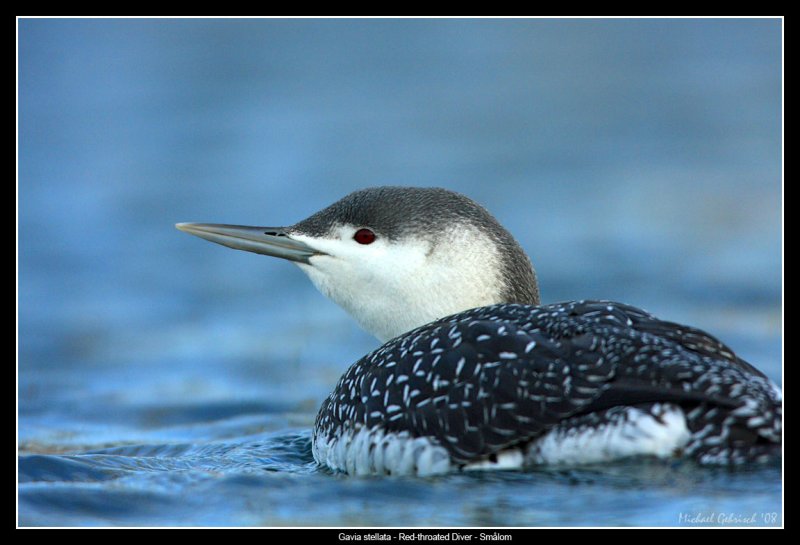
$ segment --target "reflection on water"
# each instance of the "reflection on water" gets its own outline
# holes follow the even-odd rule
[[[781,384],[781,27],[777,21],[395,20],[378,21],[40,20],[19,22],[19,523],[25,525],[677,525],[679,512],[781,512],[780,471],[773,467],[732,473],[683,464],[627,463],[607,467],[438,477],[434,479],[346,479],[317,469],[310,455],[309,434],[317,408],[348,364],[377,345],[291,266],[192,240],[171,227],[180,220],[270,225],[293,223],[355,189],[378,184],[439,185],[463,192],[487,206],[533,256],[546,302],[579,298],[615,298],[708,329]]]

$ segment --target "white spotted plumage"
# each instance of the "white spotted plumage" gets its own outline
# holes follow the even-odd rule
[[[535,307],[526,305],[498,305],[475,309],[429,324],[395,339],[353,365],[319,412],[314,433],[315,454],[321,463],[331,457],[321,451],[342,452],[337,437],[353,434],[353,422],[363,423],[364,429],[426,438],[430,446],[447,450],[452,464],[435,466],[441,470],[505,468],[515,465],[594,463],[643,454],[662,458],[685,455],[704,463],[740,463],[773,459],[780,447],[781,411],[774,384],[711,337],[693,329],[683,328],[680,338],[674,338],[676,325],[661,321],[638,309],[617,303],[584,301]],[[438,378],[434,382],[410,372],[398,397],[403,408],[391,414],[370,404],[367,419],[336,420],[337,404],[352,402],[335,394],[359,378],[430,367],[435,359]],[[408,470],[428,474],[435,470],[383,455],[382,472],[395,474]],[[399,353],[416,354],[418,345],[448,348],[442,354],[400,358]],[[461,344],[447,347],[456,327]],[[355,401],[351,408],[359,415],[368,408]],[[364,445],[345,439],[350,449]],[[680,343],[689,334],[691,349]],[[333,466],[339,469],[348,465],[338,459]],[[441,394],[442,379],[449,383]],[[386,361],[394,362],[393,368],[385,368]]]

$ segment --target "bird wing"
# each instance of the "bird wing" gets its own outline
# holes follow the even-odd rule
[[[341,380],[321,411],[333,418],[332,427],[354,425],[435,438],[458,463],[471,462],[536,437],[569,418],[617,406],[660,401],[692,406],[703,404],[735,411],[750,402],[752,388],[758,390],[759,409],[770,405],[767,380],[712,337],[698,330],[663,322],[638,309],[617,303],[586,301],[535,307],[524,305],[500,305],[475,309],[438,321],[398,337],[353,365]]]

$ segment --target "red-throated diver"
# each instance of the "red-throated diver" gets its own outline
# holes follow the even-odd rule
[[[312,453],[319,464],[351,474],[434,474],[462,468],[519,467],[529,465],[598,462],[636,455],[685,456],[706,464],[738,464],[779,459],[781,448],[781,389],[711,335],[694,328],[663,321],[639,309],[610,301],[579,301],[540,305],[537,281],[529,259],[514,238],[485,209],[463,195],[439,188],[381,187],[357,191],[291,227],[277,228],[187,223],[176,224],[180,230],[229,247],[294,261],[321,291],[354,316],[364,328],[386,343],[351,366],[322,405],[312,435]]]

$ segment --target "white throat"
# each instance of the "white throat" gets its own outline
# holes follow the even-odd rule
[[[408,239],[397,241],[381,239],[368,246],[360,246],[352,242],[353,227],[341,226],[324,238],[293,234],[293,237],[329,254],[311,257],[310,264],[298,264],[320,291],[342,307],[359,322],[362,327],[383,342],[432,321],[467,309],[501,302],[500,256],[491,240],[474,227],[462,226],[437,234],[436,243],[422,239]]]

